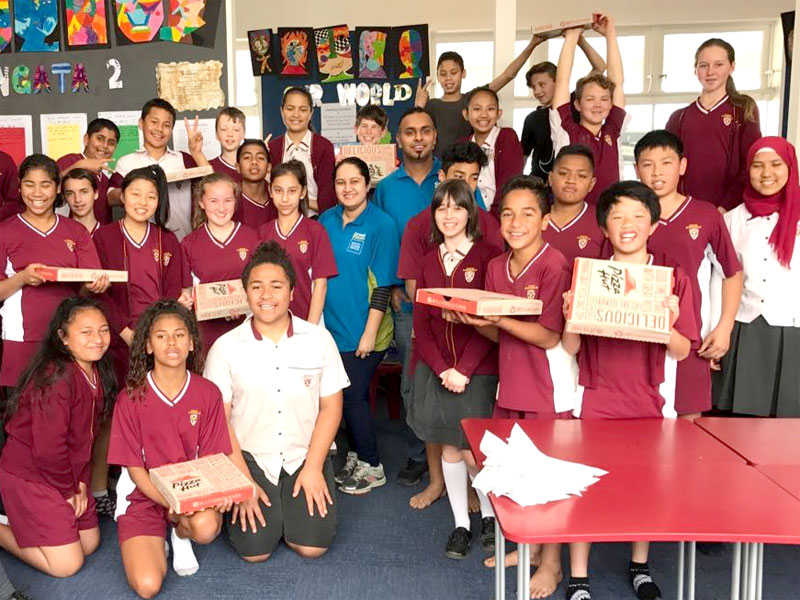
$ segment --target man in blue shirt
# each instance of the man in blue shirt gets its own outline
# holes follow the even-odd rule
[[[398,124],[396,140],[402,154],[402,164],[398,169],[377,184],[373,201],[390,216],[397,226],[399,239],[401,239],[407,222],[421,211],[429,207],[438,179],[440,161],[433,156],[437,135],[433,119],[424,108],[414,107],[403,113]],[[395,324],[395,342],[403,364],[401,384],[401,394],[407,411],[412,397],[411,385],[413,379],[409,373],[411,354],[412,304],[403,286],[393,288],[392,299]],[[424,444],[406,427],[409,457],[407,465],[398,475],[398,483],[415,486],[428,468]]]

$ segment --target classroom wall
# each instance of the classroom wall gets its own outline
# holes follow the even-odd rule
[[[297,26],[319,26],[343,23],[350,25],[398,25],[420,23],[428,23],[432,32],[491,30],[494,22],[494,2],[490,0],[405,0],[401,2],[383,1],[377,4],[361,0],[342,0],[327,3],[316,0],[295,0],[283,3],[269,3],[268,11],[263,0],[236,0],[234,5],[236,38],[245,37],[247,30],[260,27]],[[635,3],[630,0],[604,0],[600,2],[580,0],[569,3],[568,14],[560,3],[541,0],[517,0],[517,29],[523,29],[528,25],[577,16],[597,10],[604,10],[615,16],[619,24],[624,26],[735,21],[758,19],[776,19],[782,11],[794,10],[794,0],[712,0],[703,2],[696,0],[641,0]]]

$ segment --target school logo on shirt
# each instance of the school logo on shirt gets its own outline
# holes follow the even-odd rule
[[[723,113],[722,118],[723,124],[727,127],[728,125],[729,127],[733,120],[733,116],[729,113]]]
[[[76,244],[74,240],[67,238],[64,241],[70,252],[74,252],[74,251]]]
[[[354,232],[352,238],[348,244],[347,251],[354,254],[359,255],[362,253],[363,249],[366,239],[366,233]]]
[[[605,143],[609,146],[613,146],[613,142],[611,137],[609,134],[605,134],[604,139]]]
[[[201,412],[195,409],[191,409],[193,410],[188,411],[190,424],[194,427],[197,424],[199,416]]]
[[[467,283],[471,283],[474,279],[477,272],[477,268],[473,267],[465,267],[464,270],[464,276]]]
[[[580,235],[576,237],[578,248],[581,249],[585,249],[588,244],[590,238],[586,235]]]
[[[248,253],[248,249],[245,247],[239,247],[241,248],[237,248],[237,251],[239,256],[242,261],[246,261]]]
[[[702,225],[694,223],[691,223],[686,226],[686,228],[692,240],[697,240],[699,236],[699,233],[702,228]]]
[[[298,243],[298,247],[301,253],[304,254],[306,253],[309,247],[309,242],[306,240],[300,240]]]
[[[307,387],[310,387],[312,382],[313,382],[313,376],[311,375],[304,375],[303,378],[304,385]]]
[[[538,286],[535,284],[530,284],[526,286],[525,285],[526,297],[529,299],[535,299],[537,291],[538,291]]]
[[[160,258],[160,253],[159,249],[155,248],[153,250],[154,261],[157,263],[159,262]]]
[[[172,253],[168,252],[164,252],[163,255],[163,263],[164,267],[168,266],[169,263],[172,255]]]

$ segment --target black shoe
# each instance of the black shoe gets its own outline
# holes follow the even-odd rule
[[[494,552],[495,548],[495,517],[486,517],[481,519],[481,526],[480,541],[483,551],[488,552]]]
[[[24,593],[19,591],[15,591],[10,598],[12,600],[32,600],[34,599],[30,596]]]
[[[401,485],[408,486],[415,485],[420,482],[423,474],[428,471],[427,461],[419,462],[409,459],[406,466],[399,471],[396,482]]]
[[[458,560],[466,558],[470,551],[470,547],[471,533],[466,529],[462,527],[457,527],[450,535],[446,545],[445,554],[447,557]]]

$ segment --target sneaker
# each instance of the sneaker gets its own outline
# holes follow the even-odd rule
[[[373,488],[385,485],[386,481],[383,465],[380,464],[374,467],[364,461],[359,461],[351,476],[344,480],[338,489],[343,492],[348,494],[359,495],[369,493]]]
[[[419,462],[409,459],[406,466],[398,472],[397,483],[406,486],[410,486],[418,484],[421,480],[423,474],[428,471],[427,461]]]
[[[98,516],[107,516],[113,518],[116,510],[116,503],[109,492],[99,497],[95,497],[96,509]]]
[[[481,521],[480,543],[482,548],[486,552],[494,552],[495,548],[495,517],[484,517]]]
[[[445,550],[445,555],[450,558],[460,560],[466,558],[470,551],[471,532],[463,527],[456,527],[449,536]]]
[[[19,591],[15,591],[11,596],[10,599],[13,600],[33,600],[33,597],[25,593]]]
[[[352,475],[358,463],[358,457],[355,452],[349,451],[347,454],[345,463],[339,471],[335,474],[334,479],[337,484],[341,484]]]

